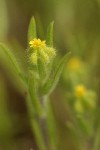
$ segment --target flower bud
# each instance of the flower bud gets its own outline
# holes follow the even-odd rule
[[[31,54],[30,58],[30,62],[33,64],[37,65],[37,55],[38,54],[35,53]]]

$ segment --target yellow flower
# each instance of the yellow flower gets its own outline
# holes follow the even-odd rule
[[[79,85],[75,87],[75,95],[76,97],[74,105],[75,110],[79,113],[84,113],[84,112],[89,110],[89,109],[93,110],[96,106],[96,96],[94,92],[85,88],[83,85]]]
[[[35,48],[42,48],[46,46],[45,41],[41,41],[40,39],[36,39],[36,38],[32,40],[29,42],[29,44],[32,49],[32,47]]]
[[[80,61],[81,60],[76,57],[74,57],[70,59],[68,63],[68,68],[71,70],[77,70],[81,68],[82,62]]]
[[[75,87],[75,96],[77,97],[81,97],[85,94],[86,90],[86,89],[83,85],[79,85]]]

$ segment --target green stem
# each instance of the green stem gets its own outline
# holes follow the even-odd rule
[[[48,96],[48,95],[44,96],[43,99],[44,107],[46,115],[45,122],[47,126],[48,137],[49,145],[50,149],[55,150],[57,149],[57,138],[56,125],[54,117],[52,108],[49,97]]]
[[[35,113],[36,113],[32,104],[32,102],[30,96],[31,95],[28,95],[27,100],[28,110],[30,118],[30,122],[32,127],[32,131],[35,136],[36,141],[37,145],[37,146],[39,149],[40,150],[47,150],[45,145],[44,138],[41,131],[41,127],[40,126],[37,117],[36,119]]]
[[[43,134],[41,130],[40,121],[43,116],[43,111],[42,106],[39,99],[38,100],[37,92],[36,83],[34,75],[32,72],[29,72],[28,80],[28,84],[29,96],[30,96],[28,100],[29,111],[30,119],[32,127],[32,130],[35,135],[36,142],[39,149],[40,150],[47,150],[46,148],[46,144],[44,139]]]
[[[44,139],[43,141],[43,136],[40,128],[42,128],[38,125],[40,124],[35,120],[35,118],[31,120],[32,128],[35,135],[36,140],[38,148],[40,149],[38,150],[47,150],[45,144]]]
[[[37,96],[36,91],[35,80],[33,76],[33,74],[29,74],[28,84],[29,92],[33,105],[33,109],[35,109],[36,113],[38,116],[39,117],[41,118],[42,114],[43,116],[43,111],[42,106]]]

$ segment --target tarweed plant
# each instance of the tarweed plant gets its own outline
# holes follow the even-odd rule
[[[52,93],[56,86],[58,82],[64,66],[66,62],[68,56],[66,55],[61,61],[58,65],[54,71],[53,68],[53,62],[56,56],[56,51],[54,47],[53,46],[53,22],[50,24],[48,28],[46,40],[42,40],[37,37],[36,30],[36,25],[34,17],[33,17],[30,22],[28,32],[28,45],[26,51],[27,56],[26,59],[28,66],[27,74],[25,74],[22,68],[20,68],[19,64],[16,59],[15,57],[9,49],[2,43],[0,43],[0,48],[12,64],[13,67],[17,75],[24,84],[26,88],[26,92],[27,94],[26,98],[28,110],[30,118],[30,121],[33,133],[35,134],[35,139],[39,150],[56,149],[57,143],[56,145],[55,140],[52,140],[52,130],[54,131],[56,130],[52,128],[50,130],[47,121],[48,123],[48,121],[53,123],[53,119],[51,120],[47,119],[48,110],[49,112],[50,110],[52,115],[52,109],[50,109],[50,107],[49,96]],[[43,128],[44,128],[42,124],[43,124],[47,127],[45,127],[46,133],[45,134],[44,132]],[[51,73],[53,69],[53,73],[51,77],[51,74]],[[47,136],[47,137],[44,135],[46,134]]]
[[[94,134],[94,118],[96,111],[96,94],[94,90],[87,88],[83,82],[85,76],[86,70],[85,64],[80,59],[76,58],[71,58],[66,66],[66,63],[68,60],[70,52],[68,53],[58,62],[54,65],[55,58],[57,57],[57,51],[53,44],[53,26],[54,22],[51,22],[48,28],[46,38],[42,40],[37,36],[36,25],[34,17],[33,16],[29,24],[28,33],[28,39],[26,53],[27,70],[25,73],[20,66],[15,57],[9,49],[2,43],[0,43],[0,49],[6,56],[10,62],[16,74],[19,78],[19,82],[21,82],[25,85],[26,100],[31,127],[39,150],[64,150],[59,148],[59,143],[58,132],[59,128],[57,127],[57,123],[54,114],[50,100],[50,96],[53,91],[58,83],[64,67],[66,67],[63,73],[63,78],[66,89],[68,89],[66,106],[68,105],[70,109],[71,113],[70,113],[72,120],[67,122],[65,119],[64,127],[66,127],[66,131],[68,130],[67,134],[71,133],[75,137],[75,141],[77,141],[77,146],[73,145],[73,150],[86,150],[88,146],[88,140],[90,139],[95,135],[93,142],[92,150],[98,150],[99,145],[99,141],[100,136],[98,133]],[[80,72],[80,67],[82,69]],[[91,127],[89,126],[91,122]],[[99,128],[96,130],[100,130]]]

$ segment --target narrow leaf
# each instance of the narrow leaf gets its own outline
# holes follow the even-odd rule
[[[54,22],[51,22],[48,28],[47,33],[46,41],[48,46],[53,47],[53,26]]]
[[[36,25],[34,17],[32,17],[32,18],[29,25],[28,32],[28,44],[29,42],[29,41],[35,38],[36,38]]]
[[[43,94],[51,94],[55,88],[59,80],[61,74],[66,63],[68,59],[68,57],[70,53],[67,54],[63,57],[61,61],[57,67],[57,68],[54,73],[54,75],[51,80],[47,81],[47,82],[44,86],[42,90],[43,92]]]
[[[17,73],[19,73],[17,74],[21,76],[22,74],[21,70],[19,66],[18,62],[17,62],[15,57],[12,53],[4,44],[0,43],[0,49],[1,47],[0,52],[2,50],[4,53],[8,58],[11,62],[16,72]]]

